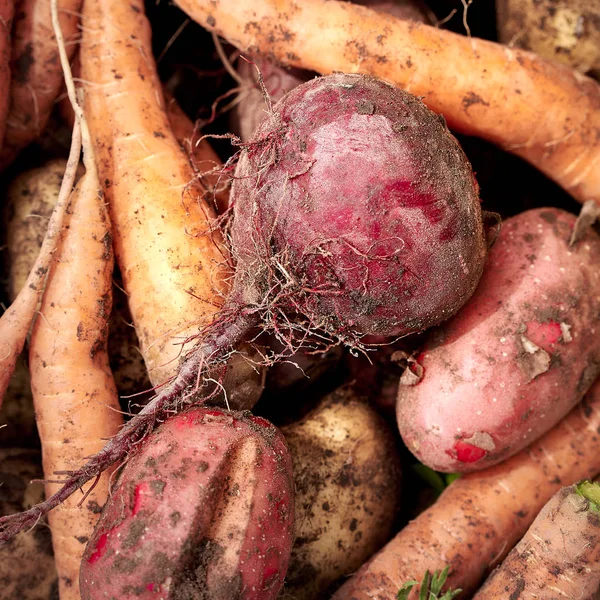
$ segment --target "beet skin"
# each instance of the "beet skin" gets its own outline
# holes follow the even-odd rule
[[[380,80],[362,75],[337,74],[315,79],[292,90],[272,109],[240,156],[232,193],[234,212],[232,236],[237,263],[234,299],[242,305],[263,303],[307,316],[311,324],[342,340],[356,334],[402,335],[419,331],[447,319],[459,309],[473,293],[482,272],[486,251],[477,186],[468,160],[441,118],[430,111],[415,97]]]

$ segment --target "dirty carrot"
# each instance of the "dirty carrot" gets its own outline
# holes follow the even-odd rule
[[[220,172],[222,166],[220,158],[212,148],[208,140],[203,138],[202,133],[197,126],[197,124],[192,122],[180,107],[176,100],[165,92],[167,116],[174,136],[183,148],[189,159],[195,172],[207,193],[206,198],[214,207],[218,214],[222,214],[228,208],[229,190],[229,179]]]
[[[582,600],[590,600],[595,597],[600,586],[600,484],[583,481],[575,485],[563,488],[552,497],[539,514],[525,535],[503,562],[486,581],[472,600],[498,600],[506,598],[513,600],[523,600],[537,598],[559,597]]]
[[[61,485],[53,474],[77,469],[86,458],[102,448],[106,440],[116,433],[123,420],[119,410],[118,395],[108,363],[107,345],[108,319],[110,313],[113,257],[106,210],[93,177],[86,172],[69,199],[70,215],[57,254],[57,259],[50,270],[42,304],[32,332],[30,343],[29,362],[36,417],[42,447],[44,474],[47,480],[46,495],[51,496]],[[79,567],[87,539],[91,535],[108,493],[110,472],[104,472],[80,507],[81,496],[74,495],[48,515],[58,573],[61,600],[79,600]]]
[[[42,448],[42,457],[47,496],[51,496],[61,485],[55,476],[78,468],[86,457],[101,449],[106,439],[116,434],[123,422],[119,407],[118,394],[109,366],[107,348],[108,324],[112,303],[112,277],[114,264],[110,223],[100,187],[86,124],[78,121],[83,130],[84,163],[87,170],[70,196],[66,220],[57,249],[57,258],[50,268],[41,306],[32,331],[29,349],[29,364],[36,417]],[[107,471],[101,475],[83,498],[73,496],[49,515],[61,600],[79,600],[79,568],[87,540],[92,534],[101,509],[108,496],[111,474]],[[75,101],[75,89],[66,72],[71,101]],[[55,28],[59,27],[55,0],[53,4],[53,19]],[[67,55],[63,53],[63,68],[68,69]],[[59,45],[65,44],[58,31]]]
[[[51,24],[49,0],[21,0],[16,6],[12,46],[12,79],[10,85],[10,103],[4,144],[0,152],[0,171],[13,161],[19,151],[40,135],[44,129],[63,85],[62,73],[58,56],[57,42]],[[72,56],[76,48],[75,40],[79,35],[79,12],[82,0],[60,0],[59,5],[61,27],[64,33],[68,55]]]
[[[0,152],[2,150],[9,102],[10,80],[11,33],[14,8],[13,0],[0,0]]]
[[[197,22],[231,42],[243,52],[267,54],[283,64],[329,73],[334,71],[367,73],[381,77],[423,99],[431,109],[444,115],[450,127],[460,132],[485,138],[529,161],[580,201],[592,199],[600,203],[600,138],[596,133],[600,125],[600,86],[593,80],[562,66],[548,62],[530,53],[480,39],[466,37],[419,23],[404,21],[352,3],[333,0],[307,0],[303,2],[259,0],[241,5],[235,0],[176,0],[176,4]]]
[[[600,380],[594,384],[581,405],[577,407],[558,425],[530,447],[504,462],[486,470],[466,475],[452,483],[442,494],[436,503],[410,523],[336,592],[334,600],[388,600],[395,597],[405,581],[421,580],[426,570],[433,572],[450,565],[447,586],[453,589],[460,588],[469,594],[474,591],[489,569],[499,563],[524,533],[550,497],[562,487],[596,475],[600,470]]]
[[[124,3],[105,0],[89,0],[84,3],[82,16],[81,75],[85,85],[86,109],[98,159],[99,171],[115,233],[115,252],[144,358],[153,384],[163,384],[173,376],[201,326],[210,322],[222,303],[226,285],[228,257],[217,231],[210,231],[214,213],[204,197],[205,191],[198,183],[187,157],[172,133],[166,114],[162,90],[152,54],[150,29],[141,0]]]

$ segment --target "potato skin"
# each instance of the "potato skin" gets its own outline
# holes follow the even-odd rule
[[[435,470],[467,472],[487,467],[519,451],[557,423],[582,397],[600,371],[600,341],[598,317],[600,310],[600,237],[590,228],[579,242],[570,248],[568,242],[576,217],[553,207],[524,212],[506,221],[489,257],[480,285],[469,303],[452,319],[431,333],[418,360],[423,370],[423,378],[414,385],[399,385],[397,416],[400,431],[409,449],[423,462]]]
[[[499,38],[502,43],[533,51],[545,58],[561,63],[585,73],[600,68],[600,3],[596,0],[498,0],[497,6]]]
[[[318,600],[329,598],[333,587],[340,579],[353,573],[391,537],[396,524],[400,498],[401,473],[399,456],[391,430],[380,415],[345,386],[328,395],[317,407],[302,419],[282,428],[293,459],[296,494],[296,538],[284,587],[279,597],[283,600]]]
[[[283,583],[293,540],[294,504],[291,460],[282,434],[266,420],[246,412],[229,412],[214,408],[198,407],[170,418],[145,439],[139,451],[131,455],[91,538],[83,558],[80,576],[82,600],[273,600]]]

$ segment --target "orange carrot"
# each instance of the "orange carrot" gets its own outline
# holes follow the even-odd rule
[[[520,542],[486,581],[472,600],[523,600],[543,598],[561,598],[585,600],[596,598],[600,583],[600,484],[583,481],[575,485],[563,488],[552,497],[539,514]]]
[[[11,52],[11,32],[14,7],[13,0],[0,0],[0,152],[3,146],[3,140],[5,131],[8,108],[10,84],[10,69],[9,64]]]
[[[83,136],[85,173],[70,196],[67,223],[61,234],[57,250],[58,259],[51,266],[40,310],[31,334],[29,360],[33,396],[42,449],[42,457],[47,496],[51,496],[61,485],[54,476],[78,468],[86,457],[103,448],[106,439],[116,434],[123,422],[119,407],[117,390],[109,367],[107,348],[108,324],[112,302],[112,277],[114,265],[110,224],[105,203],[101,193],[88,129],[78,110]],[[79,600],[79,569],[83,552],[108,495],[110,480],[110,471],[100,476],[84,498],[72,497],[48,516],[58,574],[60,600]],[[60,47],[63,66],[68,72],[68,62],[59,28],[56,0],[52,1],[52,15]],[[67,74],[67,84],[71,101],[76,102],[74,85]]]
[[[261,0],[241,4],[235,0],[176,0],[176,4],[197,22],[225,38],[245,53],[262,52],[285,64],[327,73],[335,71],[369,73],[387,80],[418,96],[433,110],[444,115],[451,127],[460,132],[485,138],[529,161],[581,201],[592,199],[600,202],[600,88],[596,82],[562,66],[548,62],[531,53],[380,14],[368,8],[334,0],[306,0],[302,2]]]
[[[12,79],[10,85],[10,106],[4,144],[0,152],[0,171],[13,161],[18,153],[43,131],[52,111],[63,84],[56,40],[51,24],[49,0],[20,0],[16,5],[12,50]],[[78,14],[82,0],[60,0],[59,6],[61,27],[67,40],[67,50],[70,57],[75,51],[74,39],[78,36]]]
[[[228,259],[219,235],[210,231],[214,213],[206,201],[187,158],[172,133],[166,114],[162,91],[152,56],[149,24],[144,14],[143,1],[119,2],[108,0],[85,0],[83,11],[83,35],[80,60],[83,80],[88,83],[85,87],[87,113],[98,158],[100,179],[103,184],[115,233],[115,250],[143,354],[153,383],[162,384],[175,374],[181,357],[185,355],[200,327],[211,321],[221,304],[229,271],[225,267]]]
[[[221,163],[220,159],[207,140],[202,138],[202,134],[196,125],[187,116],[176,101],[165,92],[167,116],[173,133],[187,155],[201,183],[208,193],[206,197],[214,207],[217,213],[221,214],[227,210],[229,197],[229,180],[220,173]]]
[[[109,368],[106,347],[110,311],[113,262],[109,224],[97,181],[87,172],[78,184],[70,199],[70,216],[58,250],[58,259],[50,270],[41,308],[33,329],[30,344],[29,361],[36,416],[42,446],[44,474],[47,480],[57,479],[54,473],[79,468],[86,457],[100,450],[107,439],[116,433],[123,420],[119,411],[118,394]],[[81,496],[73,496],[50,514],[49,519],[58,573],[61,599],[79,600],[78,577],[81,558],[108,493],[110,472],[105,472],[80,507]],[[60,483],[47,483],[45,495],[50,496],[60,487]]]
[[[407,525],[404,529],[337,591],[332,600],[388,600],[395,598],[401,586],[409,580],[421,581],[426,570],[441,571],[448,563],[451,569],[446,585],[452,589],[461,588],[467,593],[473,592],[488,570],[500,561],[525,532],[543,506],[559,488],[598,474],[600,468],[600,380],[594,384],[581,405],[572,411],[562,422],[527,449],[498,465],[486,470],[466,475],[452,483],[443,493],[435,504]]]

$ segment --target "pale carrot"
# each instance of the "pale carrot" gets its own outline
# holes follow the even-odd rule
[[[225,279],[229,276],[227,255],[218,232],[210,232],[214,213],[208,203],[185,154],[172,133],[166,114],[162,91],[151,50],[150,30],[142,1],[118,2],[107,0],[86,0],[83,9],[83,33],[81,49],[81,77],[85,81],[86,109],[98,159],[100,178],[104,188],[115,233],[115,251],[144,358],[153,384],[162,384],[173,376],[201,327],[211,321],[221,304],[227,288]]]
[[[86,172],[70,197],[70,215],[57,252],[57,260],[50,270],[42,304],[31,335],[29,357],[32,389],[38,429],[42,446],[44,474],[47,480],[57,480],[55,473],[75,470],[90,456],[102,448],[106,440],[115,434],[123,421],[119,408],[118,395],[108,363],[107,345],[108,319],[110,314],[113,261],[109,223],[96,180]],[[110,471],[105,471],[80,507],[81,496],[72,496],[48,515],[59,578],[60,598],[79,600],[79,566],[88,538],[92,532],[108,494]],[[51,496],[60,486],[60,482],[46,483],[46,495]]]
[[[231,42],[243,52],[267,54],[284,64],[329,73],[336,71],[369,73],[380,77],[422,98],[432,110],[442,114],[456,131],[485,138],[529,161],[579,200],[600,199],[600,84],[569,69],[542,59],[533,54],[491,42],[463,36],[422,24],[400,20],[368,8],[334,0],[277,0],[256,0],[242,4],[235,0],[176,0],[176,4],[197,22]]]
[[[489,569],[498,564],[525,532],[543,506],[559,488],[593,476],[600,471],[600,381],[597,381],[587,395],[582,404],[575,409],[558,425],[530,447],[495,467],[466,475],[452,483],[442,494],[435,504],[407,525],[404,529],[337,591],[333,600],[388,600],[395,598],[401,586],[409,580],[421,581],[426,570],[440,571],[450,564],[447,586],[452,589],[461,588],[468,594],[474,591]]]
[[[24,147],[41,134],[47,123],[63,84],[56,40],[51,24],[49,0],[19,0],[16,4],[12,46],[12,79],[10,85],[10,106],[4,143],[0,152],[0,171],[8,165]],[[78,15],[82,0],[60,0],[59,5],[61,27],[64,33],[68,55],[72,56],[76,48],[75,41],[79,34],[79,20]]]
[[[486,581],[472,600],[535,600],[543,598],[562,598],[576,600],[594,600],[600,587],[600,484],[583,481],[575,485],[563,488],[556,493],[544,507],[519,543]]]
[[[10,67],[11,45],[11,34],[14,5],[13,0],[0,0],[0,151],[2,150],[8,110],[10,85]]]
[[[79,120],[83,133],[85,173],[70,196],[68,214],[56,253],[57,257],[50,269],[41,307],[32,331],[29,348],[29,362],[36,417],[42,448],[42,457],[47,496],[51,496],[61,485],[56,476],[79,468],[86,458],[103,447],[106,440],[116,434],[123,423],[116,387],[109,367],[107,348],[108,324],[112,302],[112,277],[114,265],[110,222],[100,187],[86,123]],[[79,600],[79,569],[83,553],[109,492],[110,471],[105,471],[96,481],[84,497],[72,497],[48,516],[59,580],[60,600]],[[54,28],[59,28],[56,0],[52,0]],[[73,103],[75,93],[74,87],[66,76]],[[63,52],[63,68],[67,68],[66,56]],[[58,32],[59,45],[63,42]]]

